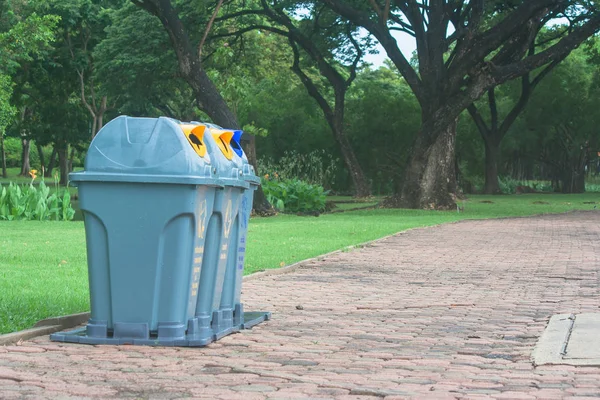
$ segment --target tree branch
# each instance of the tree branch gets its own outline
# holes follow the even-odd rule
[[[369,15],[352,7],[345,0],[321,0],[326,4],[335,12],[357,25],[362,26],[375,36],[386,52],[388,56],[402,75],[421,104],[426,102],[421,80],[416,72],[400,50],[396,41],[390,33],[386,26],[375,22],[371,19]],[[401,4],[406,2],[395,2]]]
[[[290,45],[292,49],[294,57],[293,64],[291,68],[294,73],[299,77],[311,97],[315,99],[324,113],[326,118],[330,124],[333,123],[334,115],[333,111],[328,103],[325,99],[321,94],[318,89],[314,83],[302,70],[299,65],[300,55],[297,47],[295,42],[290,39]]]
[[[207,24],[205,31],[201,40],[198,46],[197,53],[198,51],[198,58],[201,62],[202,58],[202,52],[205,42],[214,22],[215,19],[224,0],[218,0],[218,2],[212,15]]]
[[[498,112],[495,94],[495,87],[488,89],[488,99],[490,111],[491,123],[491,129],[492,131],[496,131],[498,127]]]
[[[237,17],[251,15],[264,15],[264,11],[262,10],[243,10],[238,12],[227,14],[221,17],[215,18],[215,22],[219,22],[237,18]]]
[[[476,125],[480,134],[484,140],[487,140],[489,135],[490,130],[484,120],[479,111],[474,103],[471,103],[467,108],[468,111]]]
[[[352,64],[350,68],[350,74],[348,78],[345,83],[348,88],[356,78],[356,72],[359,61],[362,59],[363,53],[358,42],[353,38],[351,28],[348,24],[347,31],[347,35],[354,47],[356,52],[356,55]]]
[[[468,37],[461,43],[461,51],[458,53],[449,69],[449,75],[456,79],[462,79],[464,72],[472,69],[488,55],[510,40],[515,32],[521,32],[520,28],[536,18],[541,18],[540,14],[548,7],[552,6],[560,2],[560,0],[539,0],[537,1],[524,1],[500,22],[489,29],[479,34]],[[469,24],[469,30],[474,33],[473,28]],[[479,0],[475,4],[479,4]]]
[[[491,74],[496,84],[499,84],[523,75],[554,60],[564,58],[575,48],[600,29],[600,13],[596,13],[591,19],[580,28],[576,29],[570,34],[563,38],[557,43],[541,52],[514,63],[503,66],[492,66],[491,70]]]

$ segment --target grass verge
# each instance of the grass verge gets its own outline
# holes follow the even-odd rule
[[[536,194],[515,196],[474,196],[458,206],[465,208],[460,212],[452,211],[447,212],[397,209],[375,209],[323,215],[319,217],[300,217],[292,215],[282,215],[270,218],[254,218],[249,226],[246,274],[279,267],[349,246],[372,240],[407,229],[463,220],[566,212],[572,210],[589,210],[600,205],[600,195],[594,193],[577,195]],[[13,221],[0,223],[0,334],[27,328],[40,319],[89,310],[89,305],[84,227],[82,222],[55,222]]]

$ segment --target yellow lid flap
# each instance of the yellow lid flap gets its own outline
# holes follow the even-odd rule
[[[202,125],[182,124],[181,127],[185,136],[192,147],[195,151],[200,157],[204,157],[207,151],[206,146],[204,143],[204,134],[206,127]]]
[[[219,148],[225,157],[229,160],[231,160],[233,156],[233,151],[230,145],[231,140],[233,136],[233,131],[221,130],[212,130],[211,132],[213,137]]]

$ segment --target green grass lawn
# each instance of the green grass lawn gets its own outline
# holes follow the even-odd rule
[[[556,213],[579,209],[588,210],[600,205],[600,193],[576,195],[537,194],[509,196],[471,196],[469,200],[464,202],[464,211],[435,211],[375,209],[322,215],[318,217],[300,217],[292,215],[281,215],[269,218],[255,218],[250,222],[247,251],[246,273],[275,268],[349,246],[375,239],[407,229],[466,219],[532,215],[546,213]],[[30,327],[37,321],[44,318],[89,310],[84,226],[82,222],[68,222],[2,221],[0,225],[0,334]]]

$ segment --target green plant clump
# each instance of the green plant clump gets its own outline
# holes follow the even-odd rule
[[[50,189],[42,180],[36,189],[33,183],[27,184],[19,185],[12,182],[7,185],[0,184],[0,220],[72,220],[75,212],[71,205],[70,194],[68,190],[64,190],[61,195],[58,189],[50,194]]]
[[[263,189],[268,201],[277,209],[282,212],[301,213],[321,212],[325,211],[327,193],[321,185],[313,185],[298,179],[270,180],[267,174],[262,181]]]
[[[336,178],[338,160],[324,150],[315,150],[307,154],[302,154],[296,151],[286,151],[281,158],[277,161],[269,157],[258,159],[258,169],[261,173],[284,180],[289,179],[298,179],[314,185],[319,185],[329,189],[331,184]]]

